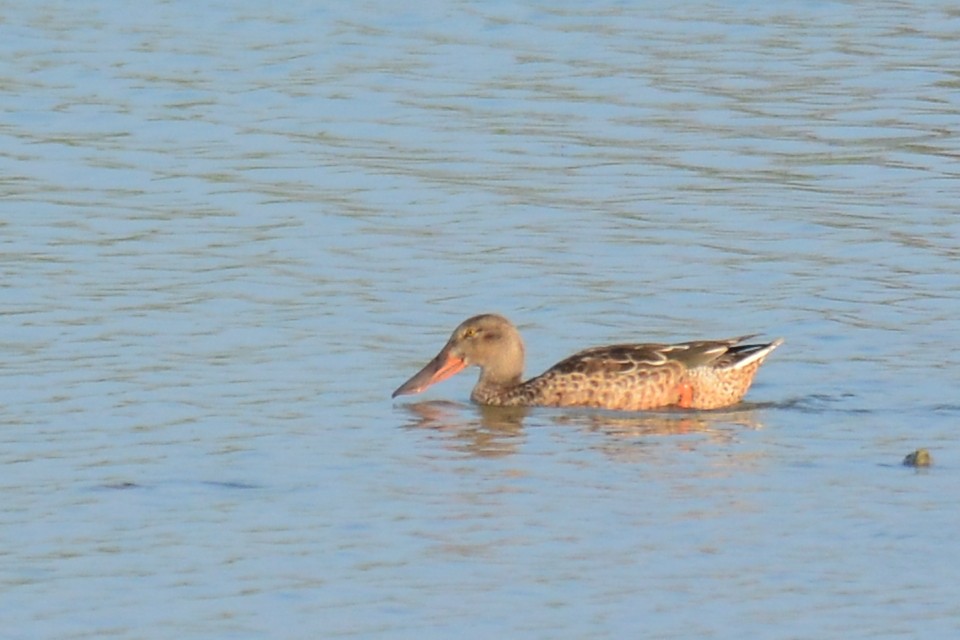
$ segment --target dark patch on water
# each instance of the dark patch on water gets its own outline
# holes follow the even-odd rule
[[[142,486],[134,482],[125,481],[121,482],[106,483],[99,485],[95,488],[103,490],[126,490],[140,488]]]
[[[262,488],[258,485],[236,481],[200,481],[196,483],[187,483],[190,484],[198,484],[202,486],[224,489],[237,490],[245,490]],[[148,486],[130,481],[119,481],[100,484],[93,487],[94,490],[112,490],[117,491],[149,488]]]
[[[232,481],[202,481],[201,484],[207,486],[218,488],[243,490],[256,489],[261,488],[260,486],[242,482]]]

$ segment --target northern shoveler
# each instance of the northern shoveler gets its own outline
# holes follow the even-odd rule
[[[485,314],[470,318],[457,327],[444,347],[434,359],[397,389],[392,396],[418,393],[435,383],[448,378],[469,366],[481,367],[480,377],[470,396],[473,401],[483,405],[508,406],[592,407],[619,410],[645,410],[669,407],[712,409],[729,406],[740,401],[748,390],[758,369],[768,355],[784,341],[780,338],[765,344],[740,344],[752,335],[727,339],[695,341],[673,344],[628,344],[591,348],[572,355],[538,376],[523,382],[524,346],[519,333],[507,318],[494,314]]]

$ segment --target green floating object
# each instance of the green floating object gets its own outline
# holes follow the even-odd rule
[[[932,459],[928,450],[921,448],[909,454],[904,458],[903,463],[904,466],[917,467],[929,467],[932,463]]]

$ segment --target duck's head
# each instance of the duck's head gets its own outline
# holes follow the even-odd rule
[[[518,384],[522,375],[524,362],[524,348],[519,333],[509,320],[497,314],[482,314],[466,320],[455,329],[447,343],[434,359],[393,392],[392,396],[420,393],[433,384],[449,378],[469,366],[477,366],[481,368],[480,384],[508,386]]]

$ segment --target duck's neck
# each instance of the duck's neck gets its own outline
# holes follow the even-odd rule
[[[511,406],[514,402],[517,390],[522,386],[520,373],[508,380],[493,380],[482,374],[471,394],[471,399],[478,404],[497,406]]]

